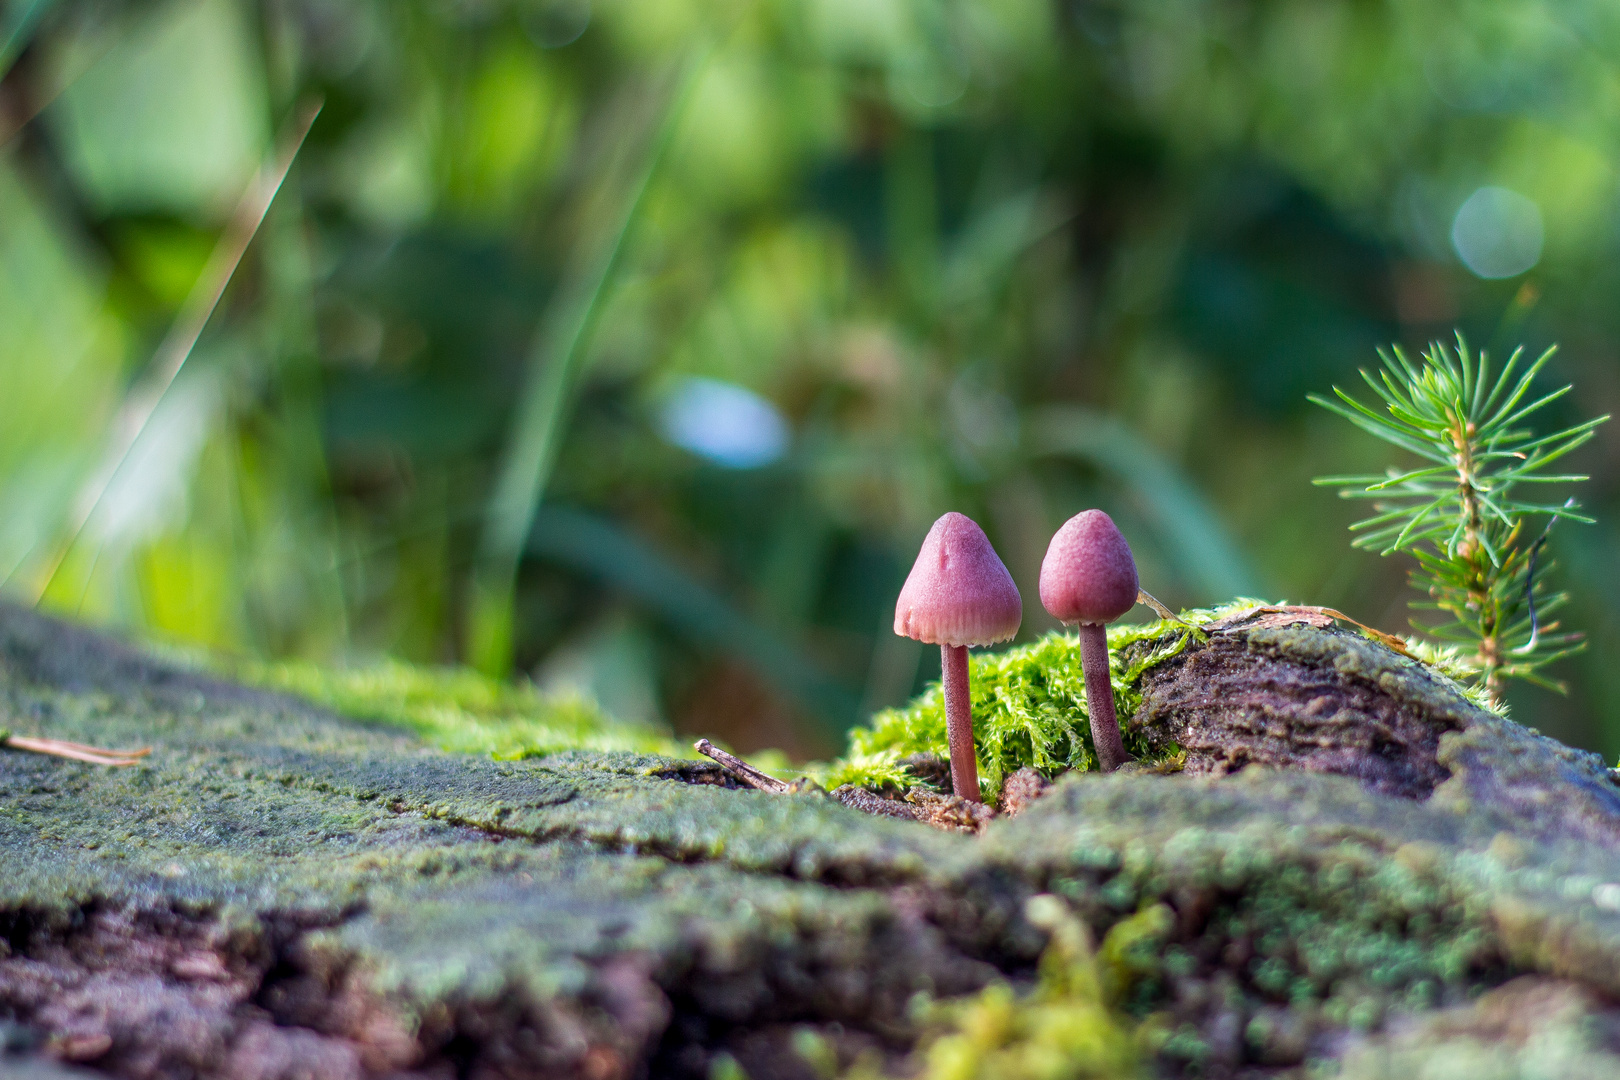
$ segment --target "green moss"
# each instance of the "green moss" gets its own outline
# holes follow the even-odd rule
[[[1446,680],[1458,693],[1477,706],[1503,718],[1508,715],[1506,706],[1495,697],[1478,681],[1481,670],[1475,659],[1457,646],[1436,644],[1417,637],[1407,636],[1402,638],[1409,655]]]
[[[229,666],[228,675],[247,684],[295,693],[342,714],[400,725],[440,748],[451,752],[488,753],[503,761],[537,757],[568,750],[628,751],[677,755],[683,753],[667,732],[614,719],[589,699],[544,694],[531,684],[502,682],[466,668],[424,668],[389,660],[365,667],[330,669],[302,661],[271,663],[238,662]]]
[[[1143,1075],[1145,1056],[1157,1024],[1136,1022],[1119,1009],[1126,993],[1140,973],[1144,943],[1162,944],[1171,917],[1169,909],[1157,904],[1113,926],[1099,950],[1094,950],[1090,930],[1056,897],[1042,894],[1026,903],[1026,917],[1051,935],[1040,959],[1035,987],[1021,996],[1008,982],[996,981],[975,995],[939,1002],[920,996],[913,1009],[924,1029],[907,1074],[926,1080],[1122,1080]],[[857,1063],[850,1080],[882,1075],[876,1060]]]
[[[1031,644],[998,653],[981,653],[970,656],[970,683],[981,788],[986,798],[995,798],[1006,775],[1030,765],[1050,777],[1069,770],[1097,770],[1077,634],[1054,632]],[[872,787],[904,787],[916,782],[898,763],[912,752],[948,752],[942,688],[936,682],[907,706],[876,713],[869,725],[851,730],[849,755],[827,767],[822,781],[830,787],[847,782]],[[1144,671],[1180,653],[1194,637],[1184,624],[1164,620],[1152,623],[1121,625],[1109,628],[1110,664],[1117,710],[1123,725],[1140,705],[1140,682]],[[1147,764],[1173,759],[1178,749],[1172,745],[1154,748],[1126,731],[1127,750]],[[1149,648],[1125,656],[1126,646],[1147,641]]]
[[[1317,1071],[1324,1080],[1387,1080],[1394,1077],[1421,1077],[1425,1080],[1537,1080],[1553,1076],[1565,1080],[1603,1080],[1620,1075],[1620,1055],[1606,1034],[1610,1027],[1604,1002],[1567,983],[1533,977],[1516,980],[1463,1006],[1440,1010],[1401,1026],[1398,1030],[1351,1043],[1342,1060]]]
[[[1449,729],[1438,754],[1451,775],[1426,802],[1386,798],[1343,776],[1253,768],[1231,778],[1073,773],[1024,813],[970,838],[858,813],[820,796],[782,797],[695,783],[687,764],[656,755],[576,751],[506,762],[423,747],[413,732],[464,732],[545,715],[539,695],[429,675],[382,683],[374,700],[364,682],[329,679],[305,689],[328,705],[391,721],[356,723],[282,695],[254,693],[149,664],[0,607],[0,724],[20,733],[155,750],[141,765],[115,771],[34,755],[0,752],[0,910],[67,933],[87,908],[174,911],[233,926],[319,925],[302,946],[327,972],[356,971],[409,1022],[463,1008],[511,1009],[611,1025],[599,1004],[624,971],[603,972],[607,960],[644,958],[666,991],[724,1025],[774,1025],[784,1016],[868,1031],[896,1047],[926,1032],[914,1063],[932,1076],[1071,1076],[1104,1061],[1124,1076],[1153,1058],[1194,1068],[1214,1051],[1188,1016],[1160,1022],[1188,984],[1227,997],[1255,1054],[1280,1053],[1289,1029],[1378,1034],[1381,1022],[1463,1002],[1521,971],[1580,982],[1609,999],[1620,994],[1614,792],[1602,763],[1480,711],[1411,660],[1343,631],[1289,626],[1247,633],[1248,647],[1274,662],[1333,667],[1374,684]],[[984,707],[1084,706],[1073,643],[1061,636],[989,658]],[[1141,642],[1129,659],[1182,647],[1179,627],[1125,628]],[[1115,673],[1121,705],[1136,708],[1128,671]],[[1062,898],[1061,918],[1026,902],[1039,894]],[[944,1000],[913,1015],[905,1007],[923,989]],[[626,1059],[651,1052],[656,1032],[626,1044]],[[1062,939],[1085,931],[1102,943],[1093,953]],[[1000,988],[985,990],[986,957],[1000,968]],[[1046,949],[1036,980],[1022,977]]]
[[[971,654],[970,676],[977,756],[983,797],[994,800],[1008,774],[1031,765],[1049,778],[1070,770],[1097,770],[1077,635],[1055,631],[1033,643],[996,653]],[[828,788],[847,783],[878,789],[905,789],[918,780],[899,763],[906,756],[921,752],[948,753],[942,687],[936,682],[906,706],[879,712],[866,724],[850,731],[848,754],[816,772]],[[1216,607],[1183,611],[1179,619],[1111,626],[1108,630],[1111,681],[1128,752],[1147,765],[1173,763],[1180,752],[1175,743],[1151,745],[1127,726],[1141,704],[1140,680],[1149,669],[1175,656],[1204,634],[1191,629],[1269,602],[1244,597]],[[1506,711],[1481,688],[1471,685],[1478,672],[1457,648],[1404,638],[1408,653],[1466,701],[1502,717]]]

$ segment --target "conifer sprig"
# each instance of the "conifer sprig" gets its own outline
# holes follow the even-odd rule
[[[1578,482],[1586,476],[1548,472],[1548,467],[1592,438],[1607,415],[1543,436],[1523,425],[1529,416],[1571,391],[1571,386],[1531,398],[1531,384],[1556,352],[1551,348],[1520,370],[1521,347],[1494,376],[1486,353],[1471,354],[1460,333],[1454,350],[1437,341],[1415,362],[1398,346],[1380,353],[1382,369],[1360,373],[1384,407],[1380,412],[1335,386],[1336,400],[1313,394],[1309,399],[1419,459],[1411,468],[1391,468],[1383,475],[1321,477],[1314,483],[1341,488],[1340,497],[1373,500],[1373,515],[1352,525],[1355,546],[1390,554],[1405,550],[1417,559],[1411,583],[1428,597],[1411,606],[1440,613],[1439,621],[1412,625],[1439,639],[1473,648],[1473,663],[1486,690],[1498,695],[1506,678],[1520,678],[1557,689],[1539,670],[1581,647],[1581,634],[1561,633],[1546,617],[1564,604],[1568,597],[1545,586],[1546,561],[1540,558],[1550,527],[1560,519],[1591,523],[1574,500],[1544,503],[1517,495],[1518,485]]]

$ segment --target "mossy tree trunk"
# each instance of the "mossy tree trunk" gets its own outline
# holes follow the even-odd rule
[[[802,1054],[806,1032],[846,1063],[861,1051],[896,1068],[918,1037],[914,995],[965,996],[1000,978],[1027,987],[1049,933],[1027,902],[1049,893],[1099,938],[1140,911],[1166,912],[1113,968],[1121,1016],[1155,1018],[1149,1072],[1209,1076],[1282,1074],[1314,1058],[1355,1077],[1402,1076],[1479,1051],[1505,1067],[1556,1051],[1576,1075],[1620,1075],[1620,1054],[1607,1040],[1620,996],[1620,794],[1603,763],[1480,710],[1418,664],[1350,633],[1304,626],[1231,632],[1148,672],[1134,724],[1189,751],[1184,775],[1069,775],[1025,812],[970,837],[858,812],[816,795],[771,795],[732,787],[714,766],[656,757],[576,753],[514,763],[440,753],[390,729],[174,669],[98,636],[13,609],[0,609],[0,727],[89,743],[156,748],[142,765],[114,770],[21,753],[0,753],[0,1071],[87,1069],[131,1077],[706,1077],[726,1053],[755,1079],[818,1075]]]

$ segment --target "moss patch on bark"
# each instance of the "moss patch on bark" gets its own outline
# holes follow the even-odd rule
[[[854,811],[819,795],[771,795],[729,787],[714,766],[647,753],[577,751],[513,761],[445,752],[390,723],[349,718],[294,698],[200,677],[73,627],[0,608],[0,724],[19,732],[105,745],[153,745],[142,765],[111,770],[22,753],[0,753],[0,1008],[7,1064],[66,1062],[122,1076],[703,1076],[733,1068],[760,1079],[915,1066],[944,1075],[1034,1075],[1042,1046],[1089,1054],[1070,1034],[1125,1033],[1145,1070],[1173,1076],[1278,1075],[1309,1062],[1359,1079],[1472,1046],[1531,1046],[1509,1021],[1524,985],[1542,988],[1527,1009],[1582,1067],[1620,1067],[1606,1036],[1620,984],[1620,798],[1603,763],[1478,708],[1432,671],[1355,634],[1306,626],[1240,631],[1186,648],[1143,672],[1131,738],[1216,746],[1278,729],[1295,748],[1312,726],[1348,733],[1334,745],[1380,752],[1345,710],[1398,734],[1433,731],[1433,785],[1398,794],[1342,762],[1285,754],[1238,771],[1213,767],[1177,775],[1068,773],[1023,813],[970,838]],[[1192,675],[1207,668],[1264,694],[1204,701]],[[1065,925],[1099,943],[1089,959],[1058,940]],[[1102,986],[1077,993],[1082,961]]]

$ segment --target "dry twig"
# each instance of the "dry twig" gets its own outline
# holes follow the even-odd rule
[[[718,748],[705,738],[697,741],[693,746],[698,752],[713,759],[743,782],[756,789],[779,794],[789,793],[792,788],[791,784],[777,779],[750,765],[741,759]]]

